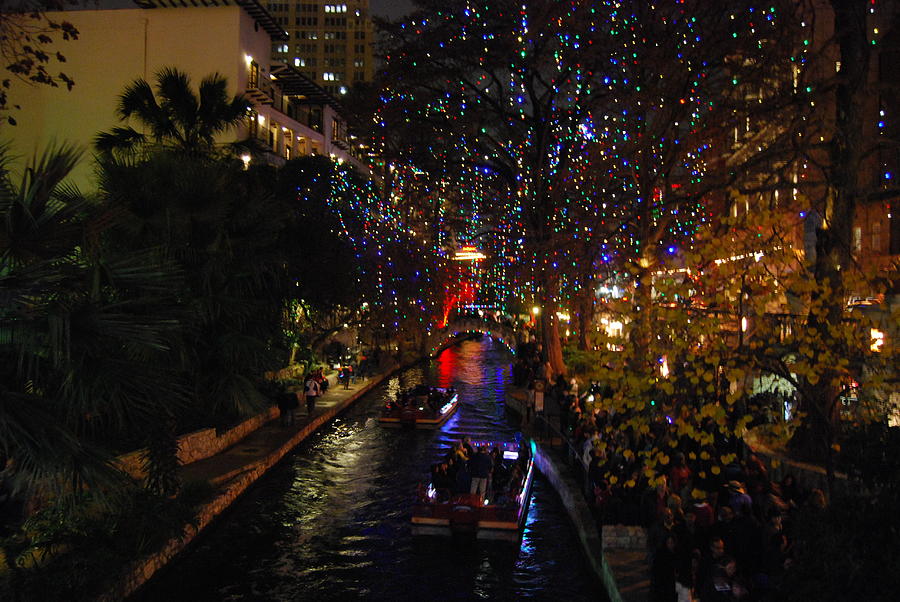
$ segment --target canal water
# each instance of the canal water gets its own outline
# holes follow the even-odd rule
[[[431,464],[439,460],[457,438],[515,440],[516,430],[503,414],[504,389],[510,382],[510,355],[499,343],[486,338],[461,342],[428,363],[407,370],[381,384],[326,427],[309,438],[249,490],[188,551],[134,596],[137,601],[236,601],[240,600],[313,601],[548,600],[603,600],[602,588],[593,578],[581,554],[576,535],[553,488],[540,475],[534,483],[533,497],[521,543],[485,542],[436,537],[413,537],[410,527],[410,509],[417,483],[424,480]],[[458,412],[438,431],[393,430],[380,428],[375,420],[387,397],[419,382],[441,387],[455,386],[462,402]]]

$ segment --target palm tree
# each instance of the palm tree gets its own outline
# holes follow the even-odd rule
[[[166,333],[177,325],[166,308],[178,272],[146,251],[114,254],[106,252],[101,241],[103,231],[115,222],[114,217],[64,183],[80,154],[69,146],[49,150],[27,168],[19,184],[14,183],[5,165],[5,150],[0,148],[0,467],[12,462],[15,475],[24,487],[68,491],[86,484],[98,490],[122,481],[98,442],[132,437],[171,412],[174,404],[184,397],[165,375],[165,364],[158,359],[168,352]]]
[[[95,147],[103,154],[134,151],[148,144],[189,152],[211,152],[215,147],[216,137],[237,125],[245,118],[250,104],[241,94],[228,98],[226,78],[217,73],[204,77],[196,94],[188,75],[174,68],[166,67],[157,72],[155,89],[141,77],[131,83],[120,96],[117,113],[123,121],[135,117],[149,133],[144,134],[130,127],[114,127],[112,131],[99,134],[95,139]]]
[[[197,419],[220,425],[233,418],[257,412],[267,402],[256,385],[262,374],[277,367],[279,358],[275,350],[282,345],[281,316],[288,292],[282,236],[287,209],[266,190],[271,178],[254,170],[244,171],[226,160],[212,160],[203,154],[162,151],[136,161],[116,157],[102,162],[100,190],[112,209],[123,213],[122,225],[115,242],[123,248],[156,246],[164,257],[176,263],[186,276],[176,292],[182,309],[182,328],[171,355],[190,390]]]

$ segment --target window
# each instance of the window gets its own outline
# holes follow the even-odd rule
[[[252,61],[249,66],[248,83],[248,88],[258,88],[259,82],[259,67],[258,62]]]
[[[354,62],[354,67],[359,68],[365,67],[364,66],[364,60],[362,59],[355,59]]]
[[[861,251],[862,235],[861,226],[854,226],[852,234],[852,253],[857,254]]]
[[[343,4],[337,5],[327,4],[323,7],[326,13],[347,13],[347,5]]]
[[[881,229],[882,227],[881,222],[877,221],[872,224],[870,235],[870,247],[873,252],[879,252],[881,248]]]

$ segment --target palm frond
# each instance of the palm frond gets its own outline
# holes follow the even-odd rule
[[[123,483],[124,475],[112,466],[110,458],[77,438],[69,429],[65,428],[46,400],[38,396],[12,392],[3,388],[0,392],[0,446],[5,456],[13,460],[15,480],[23,488],[41,488],[56,492],[69,491],[72,483],[87,484],[94,488],[105,488]]]
[[[195,138],[199,102],[191,87],[191,81],[187,74],[174,68],[167,67],[162,69],[157,75],[157,89],[160,99],[161,105],[173,123],[173,131],[169,133],[183,146],[190,146],[199,142]]]
[[[108,154],[118,151],[127,151],[132,150],[146,142],[146,136],[129,127],[124,127],[116,126],[109,132],[103,132],[95,136],[93,143],[95,149],[102,153]]]

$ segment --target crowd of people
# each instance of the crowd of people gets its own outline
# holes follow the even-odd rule
[[[313,414],[317,400],[326,392],[330,384],[324,373],[324,369],[320,367],[312,370],[304,377],[301,391],[282,390],[278,395],[277,400],[282,427],[293,426],[296,421],[296,413],[302,398],[305,402],[309,417]]]
[[[666,478],[643,496],[644,508],[653,509],[648,533],[648,551],[651,567],[652,601],[680,601],[723,602],[735,600],[766,601],[779,599],[779,586],[792,561],[795,524],[802,513],[819,513],[824,511],[827,499],[820,489],[801,491],[792,475],[779,481],[770,478],[764,465],[754,455],[726,467],[722,484],[707,494],[693,489],[693,471],[680,455]]]
[[[522,455],[515,461],[504,460],[501,449],[497,446],[473,446],[469,437],[465,437],[456,441],[443,460],[433,465],[431,469],[431,483],[439,502],[449,501],[451,497],[461,494],[477,495],[480,500],[490,500],[493,505],[514,505],[524,483],[527,461]]]
[[[792,475],[780,480],[772,479],[764,463],[747,449],[740,438],[723,434],[712,420],[701,424],[712,442],[702,445],[690,438],[677,436],[668,415],[676,410],[667,406],[643,431],[632,426],[627,415],[610,411],[602,401],[613,394],[608,388],[592,382],[579,396],[577,383],[560,378],[548,388],[548,397],[560,405],[560,427],[587,473],[587,494],[601,524],[626,524],[647,526],[647,556],[651,574],[651,600],[687,602],[765,601],[779,600],[779,584],[792,562],[796,521],[801,514],[823,512],[827,500],[821,489],[802,490]],[[655,448],[673,450],[665,471],[651,480],[645,470],[644,452]]]

